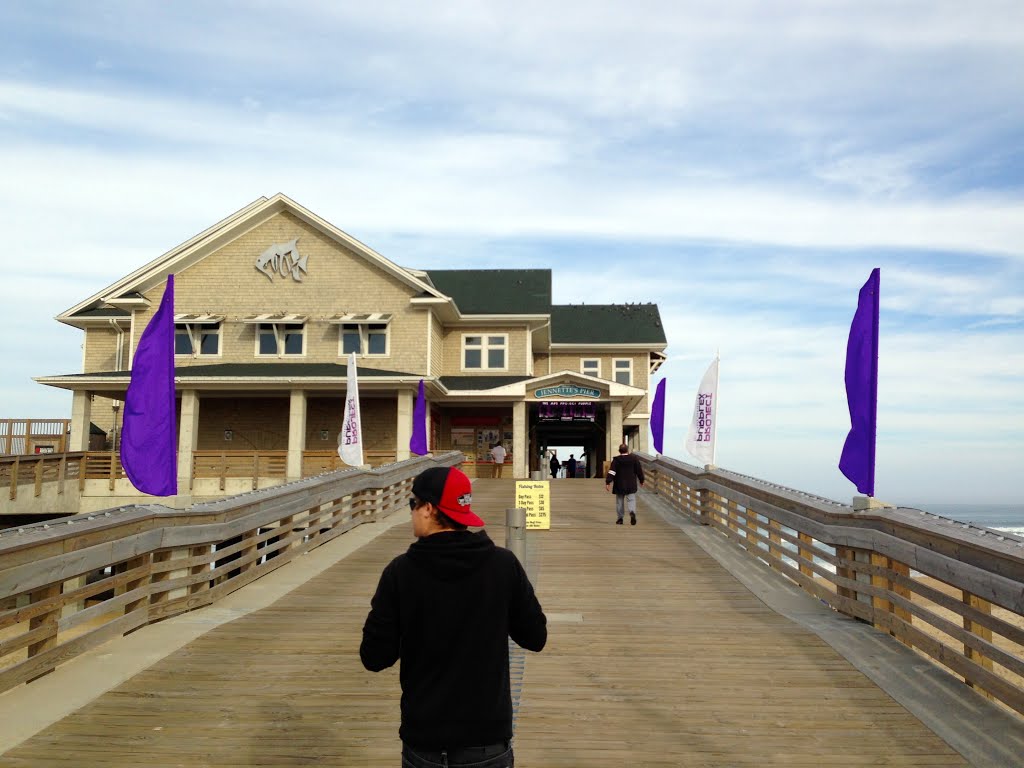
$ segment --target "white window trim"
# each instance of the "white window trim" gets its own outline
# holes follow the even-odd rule
[[[358,325],[360,332],[360,351],[356,353],[357,358],[389,358],[391,354],[390,340],[391,341],[390,320],[348,320],[338,323],[338,353],[339,357],[348,357],[344,350],[345,325]],[[385,325],[385,352],[381,354],[373,354],[363,351],[368,349],[369,325]]]
[[[586,375],[592,375],[598,378],[601,378],[601,371],[602,367],[600,358],[580,358],[580,373]],[[586,363],[597,363],[597,370],[596,374],[588,373],[586,369]]]
[[[223,338],[224,332],[223,323],[207,323],[175,322],[175,335],[177,335],[178,326],[186,326],[193,352],[183,354],[175,353],[175,358],[221,358],[223,353]],[[216,353],[201,353],[201,346],[202,330],[216,327],[218,341]]]
[[[629,365],[628,369],[629,375],[629,379],[628,386],[632,386],[634,378],[633,375],[633,358],[613,358],[612,363],[612,373],[611,380],[618,383],[617,375],[620,371],[618,364],[620,362],[627,362]]]
[[[308,335],[305,323],[263,321],[254,324],[255,330],[254,357],[264,359],[274,358],[279,359],[287,358],[291,359],[302,358],[306,356]],[[284,330],[286,326],[300,326],[302,337],[302,351],[298,354],[284,354]],[[273,354],[260,353],[260,334],[262,326],[272,326],[274,330],[277,352]]]
[[[501,333],[473,332],[462,334],[461,339],[460,364],[462,371],[509,371],[509,333]],[[481,367],[469,367],[465,366],[467,345],[466,341],[468,337],[480,337],[482,342],[479,348],[481,352]],[[489,367],[488,362],[488,353],[492,348],[488,340],[492,337],[500,337],[504,340],[501,346],[495,345],[494,349],[501,348],[504,352],[504,367]],[[478,349],[474,345],[473,349]]]

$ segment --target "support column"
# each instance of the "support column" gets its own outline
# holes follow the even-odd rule
[[[414,404],[414,399],[411,391],[398,391],[397,400],[396,453],[396,460],[400,462],[409,459],[411,455],[409,445],[412,435],[412,424]]]
[[[607,437],[607,450],[606,454],[609,461],[613,458],[618,455],[618,447],[622,443],[623,433],[623,427],[622,406],[620,402],[611,402],[609,405],[609,413]]]
[[[181,400],[181,414],[180,414],[177,476],[178,494],[190,494],[193,476],[193,452],[197,449],[199,414],[200,405],[197,390],[183,390]]]
[[[518,479],[529,479],[527,447],[527,405],[525,401],[513,403],[513,478]]]
[[[649,436],[650,422],[649,419],[641,423],[638,435],[638,450],[643,453],[649,453],[650,451]]]
[[[91,417],[92,392],[75,390],[73,396],[70,440],[68,447],[69,452],[78,452],[87,451],[89,447],[89,433]]]
[[[307,400],[305,391],[300,389],[291,390],[290,397],[289,426],[286,471],[286,480],[291,482],[302,478],[302,461],[306,438]]]

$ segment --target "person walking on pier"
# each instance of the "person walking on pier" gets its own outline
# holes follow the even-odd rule
[[[381,575],[364,627],[359,656],[365,668],[376,673],[400,661],[402,766],[412,768],[471,765],[475,768],[511,768],[514,764],[508,638],[529,651],[541,652],[547,640],[546,618],[523,567],[513,552],[496,546],[484,531],[470,532],[468,526],[484,526],[484,521],[471,510],[471,486],[468,477],[457,468],[435,467],[423,471],[413,482],[410,505],[415,543],[388,564]]]
[[[554,451],[552,451],[551,454],[549,465],[551,475],[551,479],[557,479],[559,471],[561,465]]]
[[[502,474],[503,465],[507,454],[505,449],[500,443],[496,443],[490,448],[490,453],[493,460],[493,467],[492,476],[495,478],[501,478]]]
[[[605,479],[606,490],[614,492],[616,500],[616,524],[623,525],[624,511],[630,512],[630,525],[636,525],[636,495],[639,487],[643,487],[645,478],[641,461],[636,455],[630,453],[628,445],[624,443],[619,446],[619,455],[612,460]]]
[[[577,461],[572,453],[569,458],[566,462],[566,478],[575,478],[577,469]]]

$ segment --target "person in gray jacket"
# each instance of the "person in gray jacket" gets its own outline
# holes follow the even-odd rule
[[[639,487],[644,485],[644,474],[642,464],[639,457],[629,452],[628,445],[624,443],[619,446],[619,454],[612,461],[605,479],[606,490],[614,493],[616,498],[616,524],[623,525],[624,511],[629,510],[631,525],[636,525],[636,495]]]

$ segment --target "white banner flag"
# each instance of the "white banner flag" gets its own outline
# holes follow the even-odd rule
[[[362,466],[363,460],[361,425],[355,353],[350,353],[347,368],[347,387],[343,425],[338,438],[338,453],[343,462],[351,466]]]
[[[687,451],[706,465],[713,465],[715,460],[715,440],[718,412],[718,396],[719,360],[717,355],[703,377],[696,396],[693,416],[686,442]]]

